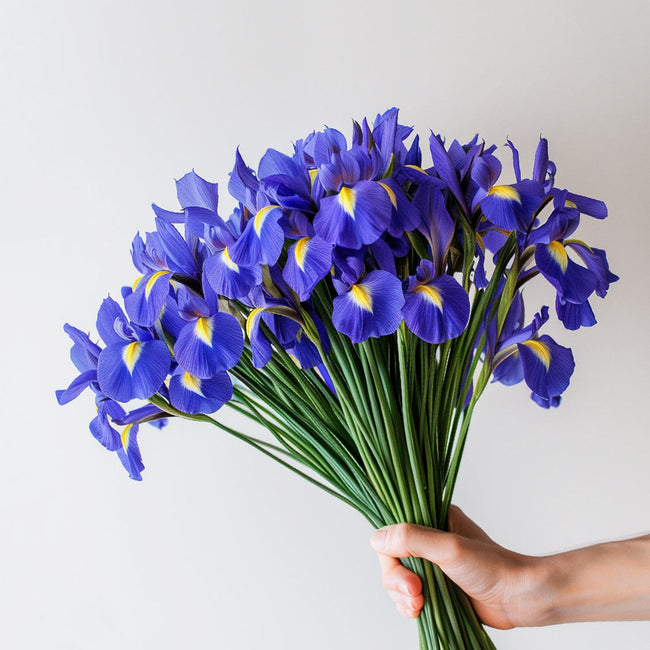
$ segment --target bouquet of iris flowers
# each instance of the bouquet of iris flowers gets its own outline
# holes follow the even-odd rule
[[[572,352],[541,332],[550,308],[541,305],[525,316],[523,288],[539,275],[556,289],[555,314],[569,330],[596,323],[589,299],[604,296],[616,276],[610,272],[605,252],[573,237],[583,215],[602,220],[607,213],[604,203],[555,186],[555,166],[549,159],[546,139],[539,141],[530,178],[522,176],[517,148],[508,140],[516,182],[499,185],[502,163],[478,136],[463,146],[432,134],[428,142],[433,166],[424,166],[418,136],[407,145],[413,129],[400,125],[396,108],[354,126],[351,142],[331,127],[296,142],[291,156],[269,149],[253,172],[237,152],[227,188],[238,204],[227,220],[218,213],[218,188],[192,171],[177,181],[179,213],[154,206],[156,230],[134,238],[131,253],[140,277],[122,292],[124,308],[109,296],[100,307],[96,324],[103,346],[69,324],[64,327],[73,342],[71,357],[80,374],[57,398],[62,405],[89,388],[94,392],[97,412],[89,427],[95,439],[116,453],[132,479],[140,480],[143,466],[137,438],[142,422],[160,426],[173,417],[209,423],[245,442],[358,510],[375,528],[404,521],[444,529],[473,411],[490,378],[508,385],[525,382],[535,402],[545,408],[558,406],[575,367]],[[425,605],[418,620],[422,650],[476,650],[494,648],[465,595],[434,565],[412,557],[403,561],[422,578]],[[271,435],[262,440],[227,426],[215,413],[224,405],[264,426]]]

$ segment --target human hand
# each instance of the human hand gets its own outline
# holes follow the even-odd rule
[[[413,618],[418,616],[423,604],[421,579],[401,564],[398,558],[419,557],[433,562],[468,595],[479,618],[484,624],[501,629],[523,626],[537,626],[580,621],[599,621],[650,620],[650,535],[595,545],[544,557],[525,556],[506,549],[496,543],[457,507],[451,506],[448,517],[449,533],[408,523],[389,526],[374,532],[370,543],[378,554],[382,570],[383,583],[401,614]]]
[[[422,586],[420,578],[402,565],[398,558],[415,556],[429,560],[434,563],[469,596],[476,612],[483,623],[492,627],[503,629],[527,625],[538,625],[542,614],[539,590],[541,569],[539,559],[510,551],[497,544],[456,506],[451,506],[448,517],[449,533],[411,524],[400,524],[383,528],[372,534],[371,545],[378,555],[382,571],[383,583],[402,616],[417,618],[423,605]]]

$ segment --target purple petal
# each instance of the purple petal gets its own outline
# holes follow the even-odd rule
[[[444,275],[426,284],[418,284],[406,293],[403,312],[405,323],[410,330],[420,338],[428,342],[437,344],[456,337],[463,332],[469,319],[470,305],[468,295],[458,282],[452,276]]]
[[[304,301],[308,299],[317,283],[329,273],[332,267],[332,245],[325,242],[318,238],[303,237],[289,248],[286,262],[282,275],[286,283],[298,294],[300,301]]]
[[[547,245],[537,244],[535,251],[535,261],[540,272],[558,292],[564,300],[578,304],[586,302],[597,286],[597,279],[594,273],[569,259],[564,246],[559,242],[552,242]]]
[[[400,280],[386,271],[378,270],[370,272],[360,283],[351,286],[350,291],[334,299],[332,321],[335,328],[339,331],[349,336],[353,343],[357,343],[371,337],[377,337],[393,333],[397,328],[402,320],[401,308],[405,304]]]
[[[73,400],[77,397],[88,387],[97,382],[97,372],[95,368],[82,373],[71,382],[71,383],[66,390],[56,390],[56,397],[59,405],[63,405]]]
[[[465,200],[455,168],[445,148],[442,140],[439,136],[432,133],[430,137],[430,149],[435,171],[440,178],[444,181],[466,215],[467,213],[467,206]]]
[[[571,349],[558,345],[549,335],[544,335],[537,339],[528,341],[518,344],[518,350],[523,364],[525,381],[531,390],[540,397],[548,399],[562,394],[568,385],[575,366]]]
[[[372,243],[386,230],[391,221],[392,207],[390,199],[384,188],[376,182],[368,181],[359,181],[353,188],[343,187],[338,195],[322,198],[319,212],[315,215],[313,224],[317,233],[324,241],[353,249]]]
[[[189,373],[200,378],[210,378],[220,372],[234,367],[238,362],[243,350],[243,338],[241,328],[234,316],[224,313],[217,313],[210,317],[201,317],[197,321],[189,323],[181,331],[174,347],[174,354],[180,366]]]
[[[97,372],[99,384],[102,392],[109,397],[120,402],[127,402],[133,398],[147,399],[157,392],[163,383],[168,373],[172,358],[164,342],[156,340],[142,342],[138,341],[123,343],[115,343],[108,346],[100,354]]]
[[[247,295],[254,287],[262,282],[262,274],[259,266],[246,266],[235,263],[230,256],[227,246],[224,250],[213,255],[206,260],[203,267],[204,277],[216,293],[230,299],[239,299]]]
[[[125,300],[125,307],[130,320],[143,327],[150,327],[158,320],[169,292],[169,285],[172,275],[171,271],[157,271],[142,277],[133,293],[127,296]]]
[[[192,170],[180,179],[176,181],[176,185],[178,200],[183,209],[192,208],[202,208],[216,214],[218,210],[218,185],[215,183],[211,183],[203,179]]]
[[[284,243],[284,232],[278,220],[284,215],[278,206],[270,205],[260,209],[254,217],[249,220],[241,236],[232,247],[231,256],[233,261],[244,266],[252,266],[257,264],[274,265],[279,257]]]
[[[130,327],[122,309],[118,303],[109,296],[102,303],[99,310],[96,323],[96,327],[99,334],[104,343],[108,345],[115,343],[124,343],[125,339],[125,335],[130,333]]]
[[[576,330],[582,327],[589,327],[595,325],[597,321],[591,308],[588,301],[578,304],[565,301],[558,294],[556,297],[556,310],[558,317],[562,322],[567,330]]]
[[[229,376],[226,372],[221,372],[208,379],[201,379],[181,370],[173,375],[170,380],[169,391],[171,404],[176,408],[186,413],[193,414],[203,413],[207,414],[215,412],[231,399],[233,391],[232,383]]]
[[[131,479],[136,480],[141,480],[141,473],[144,469],[139,448],[137,441],[138,428],[138,424],[130,424],[125,427],[121,435],[121,440],[122,444],[117,450],[118,457],[127,471]]]

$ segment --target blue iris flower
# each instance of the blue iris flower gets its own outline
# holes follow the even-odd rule
[[[469,290],[454,278],[464,269],[464,283],[473,282],[478,313],[485,308],[482,289],[496,290],[474,342],[462,340],[458,348],[478,346],[496,381],[506,384],[527,383],[534,401],[545,408],[557,406],[575,368],[571,351],[539,332],[549,315],[545,306],[526,325],[521,291],[510,292],[540,273],[556,289],[555,313],[569,330],[596,323],[590,301],[594,294],[603,297],[617,277],[610,271],[605,252],[572,238],[584,214],[600,220],[608,214],[603,202],[555,187],[556,167],[549,157],[547,140],[540,138],[529,178],[523,178],[517,149],[509,140],[515,183],[500,184],[501,162],[477,135],[464,145],[432,133],[428,141],[433,167],[424,170],[418,136],[407,146],[413,128],[399,124],[396,107],[369,121],[354,122],[351,142],[331,127],[296,141],[291,156],[268,148],[255,171],[247,165],[237,149],[227,188],[237,204],[226,221],[219,214],[219,187],[191,171],[175,182],[180,212],[172,212],[154,205],[156,231],[134,237],[131,258],[140,275],[133,286],[121,289],[126,313],[109,297],[98,310],[97,329],[105,347],[93,343],[87,334],[65,325],[73,342],[71,357],[80,374],[56,397],[63,405],[89,387],[96,395],[97,413],[89,425],[93,436],[106,448],[117,453],[132,479],[140,479],[143,466],[137,439],[141,422],[163,423],[164,412],[151,404],[127,412],[123,403],[156,395],[186,414],[213,413],[230,400],[234,392],[230,374],[247,344],[255,368],[265,367],[274,353],[287,352],[301,368],[317,368],[327,387],[334,389],[323,364],[329,351],[328,331],[315,310],[333,293],[331,325],[354,343],[393,334],[401,323],[423,341],[435,346],[465,333],[470,316]],[[502,268],[503,245],[515,232],[518,257],[496,278],[489,278],[492,262]],[[462,382],[470,387],[464,405],[472,399],[471,363],[464,361]],[[502,299],[512,301],[504,318],[501,307]],[[518,272],[515,283],[505,283],[509,273]]]
[[[548,319],[548,308],[544,306],[527,327],[523,326],[524,309],[522,296],[518,294],[511,305],[493,360],[493,379],[507,385],[514,385],[524,380],[531,391],[531,397],[538,404],[546,408],[558,406],[561,400],[561,395],[568,386],[575,364],[571,350],[558,344],[548,335],[538,335],[539,329]]]
[[[416,335],[427,342],[437,344],[456,337],[463,332],[469,320],[470,306],[468,295],[456,279],[448,275],[441,275],[436,277],[433,263],[427,260],[421,260],[415,276],[410,276],[405,296],[405,304],[403,310],[405,324]]]
[[[103,302],[98,314],[97,329],[106,345],[99,356],[97,368],[97,378],[102,393],[119,402],[127,402],[133,398],[148,399],[160,389],[170,369],[172,358],[167,346],[163,341],[155,339],[149,330],[138,327],[127,320],[120,306],[110,297]]]
[[[65,404],[79,396],[86,388],[90,388],[96,395],[97,414],[90,422],[89,429],[97,441],[108,450],[115,451],[132,479],[140,480],[143,466],[137,442],[137,420],[141,418],[156,418],[155,422],[159,424],[165,421],[159,417],[164,414],[157,407],[149,405],[144,412],[141,408],[128,414],[121,405],[104,392],[98,380],[98,366],[100,358],[103,353],[99,345],[92,342],[88,335],[67,324],[63,327],[72,340],[71,359],[81,374],[66,389],[55,391],[59,404]]]

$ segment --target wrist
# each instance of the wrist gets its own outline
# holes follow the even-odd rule
[[[534,627],[551,625],[559,622],[558,600],[562,590],[562,578],[566,575],[561,555],[540,557],[532,556],[519,556],[519,560],[514,581],[517,585],[516,594],[511,600],[509,616],[514,627]]]
[[[533,627],[553,625],[561,622],[561,611],[568,573],[567,558],[563,553],[555,555],[530,558],[529,575],[531,614],[527,626]]]

